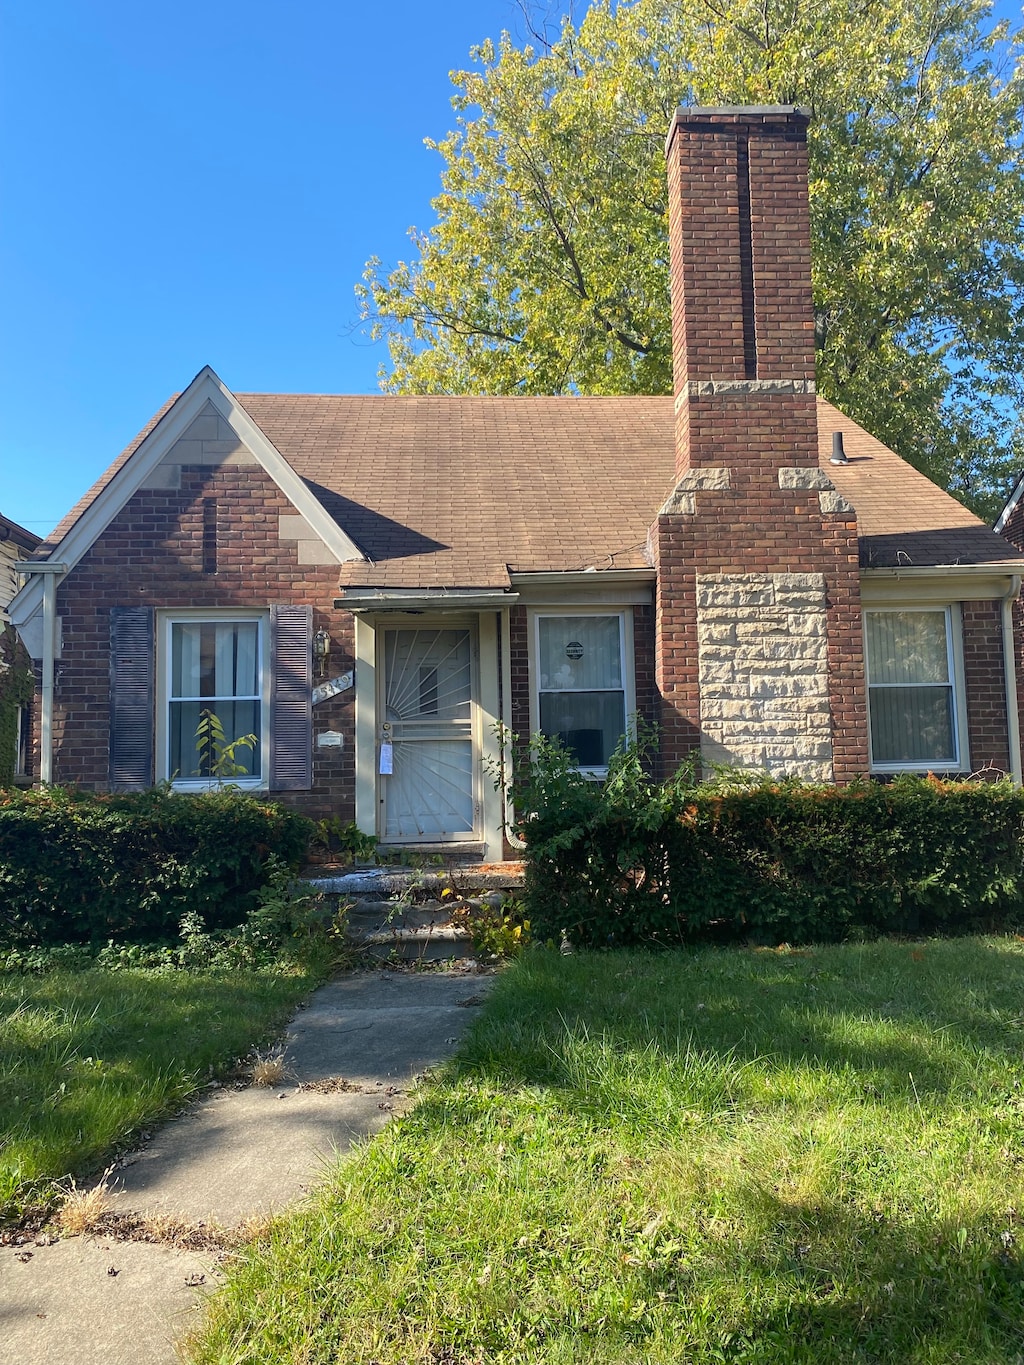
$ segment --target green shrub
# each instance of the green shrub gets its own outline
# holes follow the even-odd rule
[[[267,880],[255,893],[256,904],[236,927],[209,931],[202,917],[192,910],[183,915],[175,937],[158,943],[127,942],[110,939],[104,946],[79,944],[23,945],[0,947],[0,974],[35,975],[58,971],[146,971],[164,974],[185,971],[196,975],[262,972],[274,974],[311,973],[318,976],[351,963],[353,953],[347,938],[347,903],[337,905],[270,855],[266,867]]]
[[[210,930],[238,924],[256,904],[257,893],[268,879],[268,860],[275,858],[288,867],[296,867],[305,852],[312,826],[302,815],[227,787],[201,794],[180,794],[161,789],[136,794],[100,795],[59,788],[0,792],[0,944],[143,942],[173,939],[184,915],[199,915]]]
[[[740,940],[789,944],[865,938],[889,933],[962,934],[1012,922],[1021,909],[1021,839],[1024,822],[1024,795],[1007,783],[944,782],[932,777],[902,777],[888,784],[864,780],[843,788],[735,774],[701,785],[686,771],[664,784],[653,783],[644,772],[642,750],[616,755],[604,785],[587,780],[572,768],[569,756],[543,741],[520,764],[515,800],[526,848],[526,902],[534,937],[591,946]]]

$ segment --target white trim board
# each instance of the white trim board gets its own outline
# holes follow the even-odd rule
[[[1024,474],[1017,481],[999,516],[993,526],[993,531],[998,534],[1002,531],[1024,493]]]
[[[1000,566],[955,566],[936,568],[862,570],[860,581],[861,603],[867,605],[907,602],[911,604],[942,603],[957,601],[1001,600],[1005,597],[1015,577],[1021,574],[1022,566],[1009,561],[1005,569]]]
[[[139,488],[149,479],[168,453],[209,404],[231,428],[321,540],[338,564],[366,557],[336,523],[283,456],[209,366],[203,368],[111,480],[79,517],[50,555],[50,560],[63,562],[71,572]],[[11,619],[20,631],[42,609],[42,576],[36,571],[10,604]]]

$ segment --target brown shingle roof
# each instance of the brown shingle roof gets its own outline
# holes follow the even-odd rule
[[[372,562],[342,565],[341,584],[385,587],[492,587],[508,585],[508,571],[581,570],[591,565],[629,567],[642,564],[647,529],[672,480],[672,403],[662,398],[321,397],[238,394],[238,400]]]
[[[641,567],[648,528],[674,481],[673,399],[666,397],[443,397],[238,394],[240,403],[369,560],[340,566],[342,586],[502,588],[510,572]],[[862,564],[868,567],[1005,563],[1021,556],[974,515],[825,401],[819,400],[820,462],[858,512]],[[48,553],[168,411],[170,400],[43,544],[39,554]],[[843,430],[850,466],[830,466],[831,433]]]
[[[892,567],[997,564],[1022,558],[1018,552],[970,511],[826,401],[818,399],[819,462],[857,511],[861,564],[865,567]],[[832,432],[843,431],[846,453],[852,462],[847,466],[830,465]]]

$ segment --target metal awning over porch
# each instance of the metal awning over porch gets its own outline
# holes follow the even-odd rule
[[[386,611],[407,612],[429,612],[502,610],[514,606],[519,602],[519,593],[493,590],[399,589],[390,590],[353,588],[334,600],[335,608],[349,611],[355,614]]]

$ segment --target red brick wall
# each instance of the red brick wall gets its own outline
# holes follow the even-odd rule
[[[694,492],[696,512],[661,515],[652,529],[651,548],[658,575],[656,682],[661,701],[662,757],[666,774],[700,746],[696,579],[697,574],[823,573],[828,606],[827,638],[835,778],[841,782],[867,770],[868,754],[856,519],[853,513],[823,514],[817,490],[781,490],[779,469],[818,467],[811,281],[805,118],[800,114],[688,111],[677,116],[669,141],[668,170],[678,479],[705,468],[727,468],[729,488]],[[694,392],[690,384],[715,381],[743,386],[722,392]],[[783,390],[764,390],[764,381],[782,382]]]
[[[655,608],[651,606],[634,606],[633,611],[633,627],[635,664],[636,710],[640,718],[650,724],[659,724],[660,708],[656,684],[655,651]]]
[[[1013,606],[1014,642],[1019,719],[1019,733],[1024,734],[1024,605],[1019,601]],[[1002,536],[1020,551],[1024,552],[1024,497],[1015,506],[1001,532]]]
[[[531,733],[530,714],[529,639],[529,626],[526,606],[518,605],[510,611],[510,651],[512,694],[511,726],[518,744],[527,744]]]
[[[278,515],[296,511],[267,474],[256,466],[225,466],[220,468],[184,467],[181,490],[138,491],[58,589],[58,611],[62,621],[63,649],[58,663],[55,697],[55,781],[103,790],[108,778],[110,608],[143,604],[156,608],[268,608],[273,604],[305,604],[314,607],[314,630],[326,628],[333,642],[328,674],[332,677],[353,668],[352,616],[334,609],[338,575],[337,566],[314,567],[298,564],[296,542],[278,539]],[[282,793],[279,797],[317,818],[334,814],[347,821],[354,818],[354,689],[313,708],[314,731],[339,730],[344,736],[343,748],[313,748],[314,787],[310,793]],[[204,572],[204,498],[217,500],[216,572]],[[210,553],[210,526],[207,522],[206,553]]]
[[[994,600],[961,603],[963,651],[971,770],[977,772],[989,768],[1008,774],[1010,768],[1008,743],[1001,621],[1001,602]]]
[[[676,116],[668,149],[668,188],[675,392],[681,395],[690,381],[769,379],[812,381],[815,374],[805,116],[799,115],[700,112],[691,110]],[[715,427],[707,429],[712,441],[707,451],[689,432],[686,407],[679,409],[677,448],[680,471],[707,457],[713,465],[726,462],[714,457]],[[814,404],[812,396],[804,425],[813,428]],[[813,436],[806,463],[817,463]]]
[[[1006,540],[1020,551],[1024,552],[1024,497],[1018,501],[1002,529],[1000,533]]]

